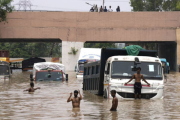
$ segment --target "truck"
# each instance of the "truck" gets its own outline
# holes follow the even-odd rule
[[[105,98],[111,98],[110,91],[113,90],[117,90],[116,97],[126,99],[130,99],[134,98],[134,85],[135,81],[133,79],[129,84],[125,84],[131,77],[132,79],[133,74],[136,73],[137,67],[141,67],[141,74],[143,74],[144,78],[150,83],[149,87],[145,82],[141,82],[142,84],[142,92],[141,97],[146,99],[150,99],[163,98],[164,82],[165,77],[163,73],[163,69],[161,61],[157,56],[157,51],[140,50],[138,55],[136,56],[130,56],[128,55],[126,50],[124,49],[109,49],[103,48],[101,51],[101,57],[100,61],[95,62],[86,64],[84,66],[83,88],[83,90],[87,91],[91,93],[103,96]]]
[[[42,62],[40,63],[35,63],[33,67],[33,74],[30,75],[31,82],[32,81],[36,81],[34,82],[41,81],[64,81],[66,80],[67,82],[68,78],[68,74],[65,73],[65,66],[63,64],[50,62]]]
[[[84,69],[84,64],[87,63],[95,62],[100,60],[101,50],[100,48],[81,48],[79,57],[77,63],[77,65],[75,67],[76,74],[76,78],[81,78],[83,77]]]
[[[160,59],[162,63],[163,68],[164,66],[164,72],[165,74],[169,74],[170,70],[169,62],[167,62],[166,58],[160,58]]]
[[[12,74],[12,70],[11,70],[8,62],[4,61],[0,61],[0,79],[1,81],[4,80],[2,81],[6,80],[10,80]]]
[[[12,74],[12,70],[10,69],[9,60],[9,51],[1,50],[0,51],[0,80],[4,80],[2,81],[7,80],[9,80],[10,79]]]

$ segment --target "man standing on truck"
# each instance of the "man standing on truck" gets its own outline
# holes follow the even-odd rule
[[[67,101],[68,102],[72,101],[72,104],[73,108],[80,108],[80,100],[82,100],[82,97],[79,89],[78,91],[76,89],[74,92],[74,96],[75,97],[71,98],[72,97],[72,93],[71,91],[70,96]],[[79,93],[80,97],[78,97],[78,93]]]
[[[150,85],[144,78],[142,74],[140,74],[141,69],[139,66],[137,69],[137,73],[133,75],[131,79],[126,83],[124,84],[126,85],[134,79],[135,79],[134,90],[135,95],[135,99],[137,99],[137,93],[139,95],[139,99],[141,99],[141,90],[142,86],[141,83],[141,79],[144,79],[142,80],[148,84],[148,87]]]

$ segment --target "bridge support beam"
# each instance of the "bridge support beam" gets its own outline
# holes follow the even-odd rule
[[[73,71],[75,70],[75,66],[79,57],[80,52],[81,48],[85,47],[84,46],[84,42],[76,42],[62,41],[62,64],[64,64],[66,68],[66,71]],[[77,50],[79,51],[75,54],[77,55],[71,54],[71,48],[74,47],[76,51]]]
[[[180,62],[180,28],[177,28],[176,30],[177,44],[177,69],[179,69],[178,66],[179,68]]]

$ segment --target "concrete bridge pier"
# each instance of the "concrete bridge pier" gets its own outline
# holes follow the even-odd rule
[[[177,48],[176,52],[177,56],[177,71],[179,71],[180,59],[180,28],[177,28],[176,31],[177,42],[176,40],[177,44]]]
[[[62,64],[64,64],[66,68],[66,71],[74,71],[75,67],[76,64],[79,57],[80,52],[81,48],[85,47],[84,46],[84,42],[74,42],[66,41],[62,41]],[[78,50],[77,54],[76,55],[72,54],[70,54],[72,46],[73,48],[74,46],[76,50]]]

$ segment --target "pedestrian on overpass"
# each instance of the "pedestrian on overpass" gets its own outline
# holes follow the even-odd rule
[[[108,12],[113,12],[113,8],[112,10],[111,6],[109,6]]]

